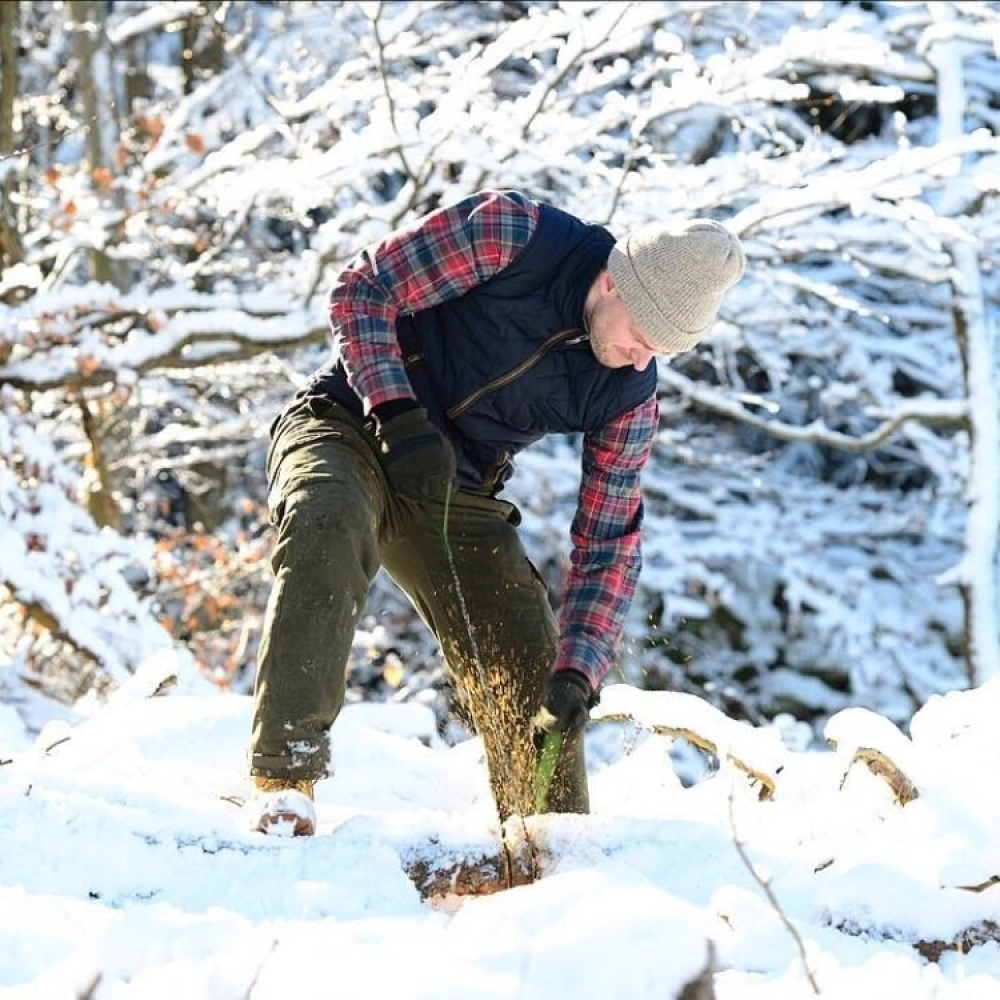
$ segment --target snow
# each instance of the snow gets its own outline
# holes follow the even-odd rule
[[[0,999],[337,996],[342,998],[671,998],[713,958],[719,1000],[994,998],[1000,994],[1000,798],[995,791],[1000,682],[942,693],[968,680],[955,650],[964,624],[956,583],[973,585],[979,680],[997,675],[997,423],[995,246],[998,142],[992,105],[1000,23],[979,4],[551,4],[483,30],[474,5],[255,5],[233,70],[180,95],[174,30],[195,3],[116,4],[108,35],[117,46],[148,40],[162,134],[119,181],[133,199],[143,176],[163,176],[127,214],[128,243],[108,241],[119,214],[79,171],[84,131],[73,129],[53,153],[58,183],[32,187],[19,155],[0,164],[0,177],[18,172],[44,224],[23,235],[30,260],[4,270],[0,415],[0,581],[15,597],[0,607],[8,624],[28,601],[121,686],[64,709],[28,689],[32,622],[2,632],[24,638],[0,655]],[[321,290],[331,266],[423,205],[473,182],[547,192],[569,210],[620,229],[656,216],[726,214],[744,236],[752,265],[704,350],[720,379],[662,367],[663,427],[647,476],[643,583],[622,651],[623,678],[638,683],[669,669],[648,645],[651,626],[684,661],[684,682],[704,695],[608,685],[588,735],[593,815],[535,818],[497,828],[478,739],[442,739],[428,704],[349,703],[333,731],[336,773],[318,786],[318,836],[308,840],[251,835],[244,812],[250,697],[213,688],[131,588],[149,570],[150,540],[98,528],[86,515],[58,391],[84,371],[150,396],[151,373],[171,364],[229,360],[246,347],[281,349],[326,335]],[[560,559],[578,482],[578,454],[551,444],[523,455],[507,495],[522,508],[524,541],[536,563]],[[820,439],[854,449],[898,431],[939,483],[901,492],[804,476]],[[816,133],[787,109],[825,81],[846,100],[889,102],[933,89],[936,116],[896,114],[894,128],[852,145]],[[541,878],[491,895],[423,898],[408,872],[417,860],[447,864],[498,853],[512,842],[539,854]],[[135,442],[134,467],[198,457],[203,408],[194,427],[181,421]],[[742,692],[826,716],[818,730],[787,713],[756,727],[719,712],[737,674]],[[152,264],[126,292],[89,280],[80,263],[92,243]],[[24,70],[25,121],[51,99],[59,46],[38,44]],[[270,215],[296,221],[320,206],[311,246],[261,250],[259,225]],[[679,646],[684,621],[707,622],[722,610],[739,628],[733,647]],[[774,459],[727,447],[725,425],[684,418],[692,408],[767,436]],[[244,436],[262,438],[274,399],[247,394]],[[276,356],[267,361],[282,397],[310,369]],[[956,303],[968,322],[972,363],[964,374],[952,327]],[[773,389],[743,384],[738,353],[748,351]],[[801,360],[818,389],[816,411],[800,408]],[[701,159],[707,133],[735,130],[717,156]],[[897,369],[927,389],[912,397],[891,389]],[[388,648],[393,636],[376,624],[358,644]],[[642,25],[653,25],[658,61],[642,54]],[[973,440],[931,430],[970,420]],[[208,226],[219,242],[190,261]],[[386,50],[369,38],[379,16]]]
[[[544,857],[542,876],[532,883],[484,895],[422,899],[405,862],[499,851],[500,841],[478,739],[445,746],[414,705],[348,705],[332,731],[337,774],[317,785],[318,832],[313,839],[266,838],[249,832],[240,802],[248,794],[244,756],[251,715],[250,697],[212,691],[207,685],[188,694],[117,699],[90,714],[53,721],[33,741],[10,709],[0,720],[0,996],[25,998],[94,997],[284,998],[290,994],[412,998],[671,998],[714,957],[718,998],[799,998],[811,995],[810,975],[824,996],[906,997],[910,1000],[993,997],[1000,986],[1000,891],[988,881],[1000,871],[1000,799],[981,777],[980,764],[1000,750],[994,721],[1000,690],[996,685],[934,698],[913,719],[911,739],[871,713],[853,709],[831,719],[837,750],[802,750],[781,742],[780,732],[737,724],[681,695],[611,686],[589,730],[593,815],[512,820]],[[774,798],[762,800],[745,773],[724,766],[687,779],[677,741],[641,726],[687,726],[726,745],[726,753],[776,765]],[[875,742],[913,770],[921,795],[901,807],[878,776],[844,759],[853,747]],[[978,932],[984,940],[963,954],[953,943]],[[919,950],[952,945],[931,962]],[[600,720],[619,712],[640,722]]]

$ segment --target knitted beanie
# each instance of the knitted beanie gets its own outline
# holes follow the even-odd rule
[[[719,223],[704,218],[669,225],[655,224],[638,228],[614,245],[609,255],[608,268],[621,297],[632,316],[664,354],[675,354],[692,349],[704,335],[715,319],[724,292],[738,281],[745,269],[745,258],[739,239]]]

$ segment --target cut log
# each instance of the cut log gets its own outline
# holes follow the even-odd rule
[[[494,851],[481,843],[465,846],[455,845],[445,850],[440,843],[415,844],[401,852],[404,869],[424,899],[439,900],[449,896],[483,896],[537,881],[552,865],[551,853],[545,845],[543,817],[512,817],[504,826],[502,836],[497,838]]]

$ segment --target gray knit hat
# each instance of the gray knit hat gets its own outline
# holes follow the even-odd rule
[[[722,225],[712,220],[698,219],[667,225],[657,224],[640,227],[615,244],[610,252],[608,268],[624,303],[633,317],[665,354],[674,354],[689,350],[697,344],[714,321],[724,292],[738,281],[745,269],[745,256],[738,238]]]

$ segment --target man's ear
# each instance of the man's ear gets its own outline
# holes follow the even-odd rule
[[[602,296],[606,297],[616,295],[617,289],[613,278],[609,269],[606,266],[600,273],[598,277],[599,286]]]

